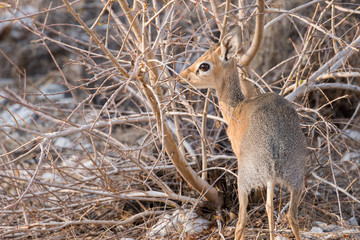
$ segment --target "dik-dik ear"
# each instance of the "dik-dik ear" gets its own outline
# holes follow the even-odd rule
[[[221,41],[221,59],[225,61],[227,61],[238,54],[241,48],[242,44],[241,29],[240,27],[236,27],[229,31],[226,35]]]

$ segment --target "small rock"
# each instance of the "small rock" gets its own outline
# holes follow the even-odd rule
[[[65,98],[65,93],[63,93],[67,90],[63,85],[55,83],[53,83],[40,87],[40,91],[46,96],[40,95],[37,97],[40,99],[45,99],[45,96],[52,101],[57,101],[61,100]]]
[[[49,182],[58,181],[62,181],[63,179],[59,176],[61,175],[50,173],[52,172],[46,172],[42,174],[41,173],[41,177],[44,181]]]
[[[322,237],[325,239],[328,239],[333,240],[334,239],[338,239],[338,235],[334,233],[329,233],[331,234],[328,234]]]
[[[316,221],[312,222],[312,224],[313,226],[323,228],[327,226],[327,224],[319,221]]]
[[[275,240],[288,240],[290,239],[283,236],[279,235],[275,237]]]
[[[0,93],[0,104],[4,105],[7,101],[8,100],[4,98],[4,95],[1,91]]]
[[[352,217],[346,222],[348,226],[355,226],[355,227],[359,226],[359,224],[356,218],[354,217]]]
[[[151,231],[147,234],[150,239],[155,239],[160,237],[165,237],[174,233],[179,232],[194,234],[199,233],[209,228],[210,222],[203,218],[198,216],[197,214],[193,212],[190,215],[190,210],[179,210],[175,211],[172,215],[166,214],[154,225]]]
[[[344,163],[345,162],[349,162],[350,160],[350,163],[353,159],[360,158],[360,154],[359,153],[351,152],[346,152],[341,159],[340,162]]]
[[[54,140],[54,146],[56,146],[62,148],[72,148],[73,146],[73,144],[70,139],[63,137],[59,137]]]
[[[31,110],[19,104],[14,104],[7,108],[8,109],[3,111],[1,107],[2,112],[0,115],[0,123],[7,124],[14,126],[17,126],[18,123],[21,126],[23,126],[25,121],[26,124],[30,123],[35,116],[34,112]]]
[[[360,131],[352,130],[349,129],[345,130],[345,132],[348,136],[356,141],[360,141]]]
[[[62,166],[67,167],[73,167],[77,165],[78,165],[78,161],[79,161],[78,157],[74,155],[71,156],[67,158],[64,158],[64,160],[62,164]]]
[[[54,179],[54,175],[53,174],[49,172],[46,172],[42,174],[41,177],[42,178],[45,180],[50,181],[52,181]]]
[[[156,237],[164,237],[173,231],[174,228],[175,230],[174,222],[173,224],[172,218],[169,214],[165,214],[157,223],[148,234],[148,236],[150,239]]]
[[[0,78],[0,86],[2,87],[13,84],[14,82],[12,79],[8,78]],[[4,94],[4,92],[0,91],[0,96]],[[1,33],[1,29],[0,31]]]
[[[336,225],[332,224],[329,225],[324,228],[323,229],[324,232],[335,232],[340,230],[340,227]]]
[[[323,233],[324,232],[322,228],[318,227],[314,227],[309,231],[312,233]]]
[[[11,31],[10,33],[12,38],[16,40],[21,40],[19,39],[24,38],[24,27],[21,25],[24,24],[30,26],[33,24],[32,19],[28,17],[20,19],[22,24],[17,23],[19,22],[8,21],[0,22],[0,32],[1,32],[6,28],[10,26],[11,26]],[[24,16],[33,14],[38,13],[37,9],[31,6],[25,6],[27,7],[22,7],[21,10],[15,12],[15,13],[4,11],[1,12],[0,16],[0,20],[13,19],[19,18]]]
[[[78,145],[74,148],[77,150],[90,149],[94,146],[91,145],[91,143],[83,143],[80,145],[81,144],[76,144]]]

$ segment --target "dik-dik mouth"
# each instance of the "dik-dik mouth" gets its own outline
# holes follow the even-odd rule
[[[192,87],[187,79],[186,79],[179,75],[176,79],[177,86],[178,85],[180,85],[184,87],[185,88],[192,88]]]

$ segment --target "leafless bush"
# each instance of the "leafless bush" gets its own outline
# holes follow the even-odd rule
[[[236,172],[235,160],[225,133],[226,127],[219,113],[216,98],[212,91],[207,92],[179,88],[175,80],[178,73],[220,36],[218,28],[227,14],[229,26],[243,24],[250,36],[254,13],[253,2],[246,0],[243,9],[233,2],[225,13],[226,4],[219,5],[215,13],[209,1],[133,1],[73,1],[16,1],[0,2],[0,61],[2,65],[0,84],[0,134],[2,139],[0,152],[1,210],[1,238],[95,238],[99,239],[129,237],[142,239],[161,214],[183,207],[196,209],[217,208],[223,199],[224,235],[228,238],[232,237],[235,224],[233,216],[237,208],[235,178],[231,172]],[[283,95],[297,106],[309,144],[309,153],[307,182],[300,209],[300,224],[303,230],[310,229],[314,221],[347,226],[347,220],[354,217],[360,220],[360,128],[360,90],[359,25],[360,5],[354,1],[288,1],[283,5],[275,1],[268,1],[266,9],[265,38],[260,52],[255,60],[251,78],[259,92],[273,91]],[[250,223],[255,234],[264,228],[263,204],[256,210],[250,210]],[[288,199],[287,191],[278,190],[276,198],[283,209]],[[202,238],[218,238],[218,227],[202,234]],[[59,86],[53,93],[45,87],[55,83]],[[200,174],[204,158],[208,160],[207,168]],[[202,211],[211,220],[214,212]],[[279,208],[278,219],[282,216]]]

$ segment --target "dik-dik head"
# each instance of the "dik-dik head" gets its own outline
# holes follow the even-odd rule
[[[180,82],[184,84],[188,84],[192,86],[200,89],[205,88],[210,88],[219,89],[221,83],[222,85],[222,81],[230,77],[237,72],[236,66],[236,62],[234,58],[239,52],[241,48],[242,44],[241,37],[241,31],[239,27],[238,27],[231,30],[223,39],[220,44],[217,44],[213,46],[207,51],[195,62],[189,67],[180,74],[181,77]]]

